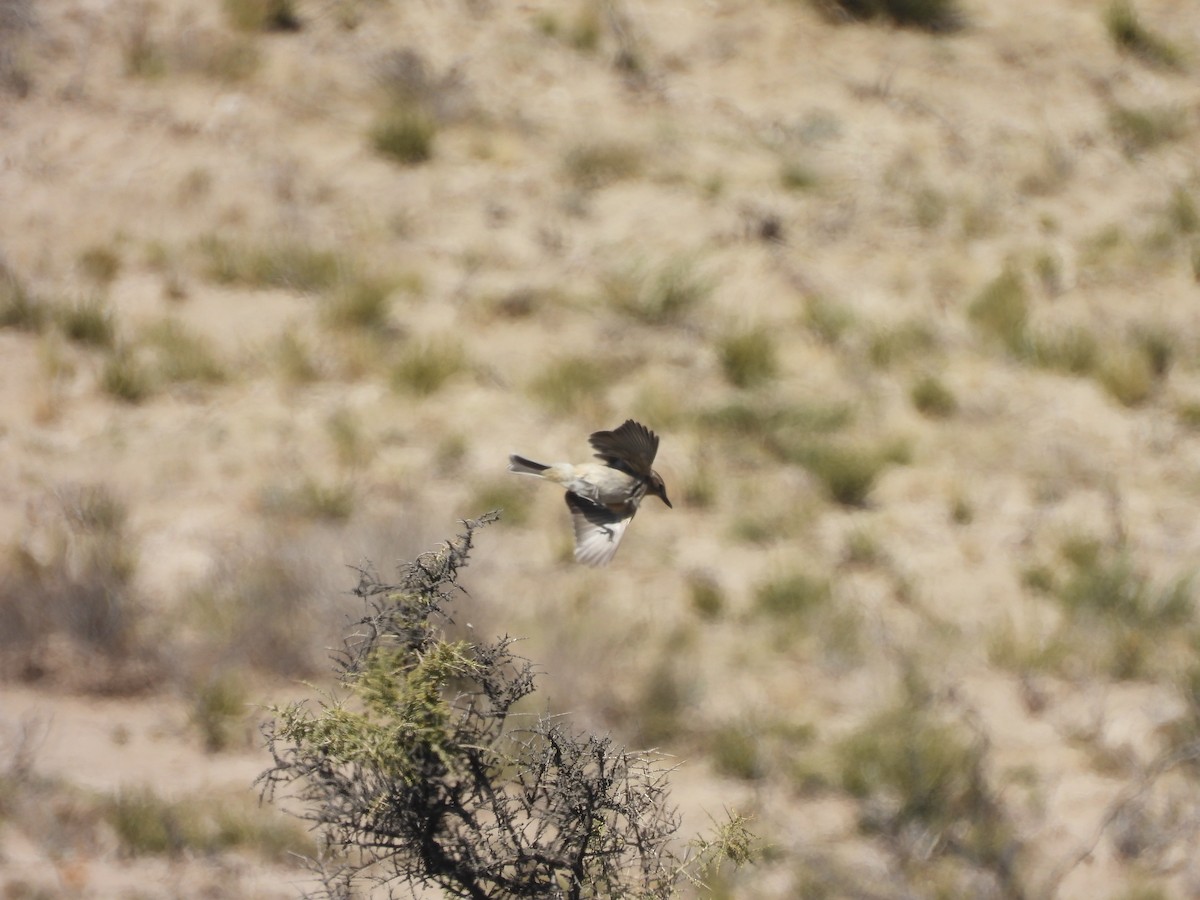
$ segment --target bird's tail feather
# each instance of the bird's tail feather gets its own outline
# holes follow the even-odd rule
[[[535,462],[514,454],[509,457],[508,471],[524,474],[539,475],[551,467],[549,466]]]

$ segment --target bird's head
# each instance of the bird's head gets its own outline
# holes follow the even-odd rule
[[[667,495],[665,485],[661,477],[657,472],[652,470],[647,487],[647,493],[658,496],[669,508],[674,508]]]

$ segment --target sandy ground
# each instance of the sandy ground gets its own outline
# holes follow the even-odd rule
[[[993,648],[1006,627],[1029,647],[1050,641],[1064,611],[1028,585],[1031,566],[1063,567],[1059,546],[1083,535],[1126,552],[1155,585],[1189,574],[1200,551],[1198,259],[1200,7],[1141,2],[1143,22],[1179,46],[1182,68],[1154,64],[1113,46],[1100,2],[968,4],[966,28],[940,35],[878,23],[834,24],[802,2],[430,3],[300,0],[300,31],[244,34],[231,28],[218,3],[0,1],[0,73],[24,72],[29,90],[0,87],[0,262],[54,309],[96,298],[115,323],[111,347],[83,345],[58,327],[0,329],[0,543],[47,562],[62,539],[64,496],[97,484],[121,501],[136,562],[132,583],[165,647],[180,647],[173,674],[132,697],[87,694],[90,658],[71,656],[41,682],[0,685],[0,724],[39,730],[34,772],[97,797],[144,785],[168,797],[246,791],[268,760],[252,743],[208,754],[190,720],[195,684],[224,669],[244,673],[253,704],[296,696],[298,677],[256,664],[238,640],[193,617],[198,590],[241,561],[271,554],[305,583],[308,654],[319,660],[352,609],[349,565],[371,558],[383,569],[452,534],[457,520],[499,503],[515,513],[480,537],[463,614],[475,627],[528,636],[522,651],[545,666],[546,703],[635,740],[652,684],[668,675],[686,686],[688,722],[666,749],[687,761],[674,782],[689,833],[723,807],[749,810],[772,850],[766,862],[729,880],[730,897],[992,895],[996,885],[862,832],[863,805],[828,778],[839,741],[871,718],[915,666],[929,685],[928,708],[986,736],[988,767],[1022,843],[1021,879],[1027,896],[1197,896],[1195,780],[1155,766],[1188,710],[1177,687],[1200,641],[1194,616],[1161,642],[1140,674],[1125,678],[1072,644],[1059,664],[1004,664]],[[304,872],[236,855],[128,858],[113,841],[63,856],[20,820],[0,817],[0,882],[11,896],[294,897]],[[560,460],[586,453],[585,435],[634,415],[663,435],[658,463],[677,508],[646,505],[613,567],[593,573],[570,563],[566,515],[555,492],[503,474],[507,452]],[[855,411],[848,434],[868,446],[904,446],[860,506],[834,503],[811,471],[753,432],[714,425],[722,407],[823,409],[839,403]],[[1007,351],[979,327],[971,306],[1007,265],[1026,284],[1030,328],[1087,330],[1104,361],[1136,355],[1147,333],[1170,344],[1170,365],[1127,403],[1098,371],[1072,373]],[[375,275],[394,285],[383,322],[358,329],[329,324],[336,287],[213,273],[213,245],[278,258],[297,247],[328,251],[341,277]],[[760,620],[757,586],[796,569],[828,573],[835,607],[853,612],[860,653],[840,660],[818,621],[798,633]],[[123,348],[150,364],[162,320],[207,343],[225,379],[163,383],[140,403],[123,402],[104,387],[105,368]],[[416,94],[438,122],[432,159],[404,166],[374,151],[369,135],[391,88]],[[674,264],[708,287],[676,317],[628,313],[605,287]],[[745,723],[765,748],[785,727],[812,726],[816,740],[772,751],[757,781],[722,772],[709,737],[731,723]],[[764,386],[738,389],[722,369],[723,339],[751,327],[769,334],[779,365]],[[429,342],[462,351],[447,381],[424,395],[392,371]],[[1132,148],[1113,123],[1120,109],[1167,117],[1162,144]],[[286,501],[307,483],[346,492],[352,509],[331,521]],[[910,390],[931,375],[957,398],[946,416],[921,413]],[[1115,803],[1139,798],[1141,851],[1113,839]],[[697,577],[718,585],[726,605],[714,621],[698,616],[690,598]],[[560,402],[548,386],[574,379],[553,366],[581,359],[600,374]],[[289,380],[278,347],[286,334],[305,348],[311,377]],[[232,52],[253,52],[257,68],[239,76]],[[865,563],[849,558],[857,535],[873,548]],[[394,75],[415,53],[424,74]],[[905,352],[905,328],[926,343]]]

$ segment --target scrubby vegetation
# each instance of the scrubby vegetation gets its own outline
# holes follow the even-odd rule
[[[0,0],[0,591],[1,895],[286,896],[305,875],[222,819],[248,785],[195,786],[261,769],[263,705],[312,693],[303,727],[334,729],[330,714],[385,717],[363,686],[436,691],[420,733],[361,764],[438,764],[473,696],[480,715],[478,654],[492,635],[523,635],[504,649],[539,661],[538,692],[517,703],[485,762],[507,780],[534,749],[608,734],[604,759],[651,778],[666,763],[684,834],[725,805],[751,815],[766,852],[753,866],[710,872],[677,892],[689,898],[1195,896],[1197,753],[1195,441],[1200,429],[1200,185],[1195,156],[1200,7],[1190,3],[1008,4],[877,0],[699,4],[605,0],[438,3],[248,1],[87,5]],[[487,534],[422,668],[383,654],[329,694],[327,655],[362,602],[340,591],[344,564],[411,558],[438,523],[499,505],[506,520]],[[629,416],[653,426],[674,508],[646,505],[612,566],[592,572],[573,563],[570,520],[558,492],[504,472],[509,451],[551,461],[588,459],[587,435]],[[45,744],[7,752],[10,709],[49,708]],[[573,731],[540,726],[539,713],[569,709]],[[328,860],[329,848],[301,841],[288,847]]]
[[[666,768],[652,753],[624,751],[607,738],[578,733],[566,719],[520,713],[518,705],[534,691],[535,667],[511,653],[512,640],[454,640],[446,634],[460,569],[466,566],[476,530],[496,516],[466,522],[460,537],[404,566],[397,584],[383,583],[366,567],[354,592],[368,604],[368,613],[347,643],[338,667],[346,696],[333,697],[318,709],[299,703],[278,710],[267,740],[276,764],[261,777],[268,797],[284,787],[294,789],[301,805],[300,815],[320,827],[324,840],[347,865],[326,871],[328,889],[349,894],[356,875],[366,874],[392,889],[432,884],[456,897],[493,897],[675,896],[677,885],[724,861],[749,861],[752,837],[736,815],[682,857],[671,846],[680,822],[669,800]]]

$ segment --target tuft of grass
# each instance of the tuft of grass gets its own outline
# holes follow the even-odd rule
[[[1184,57],[1179,48],[1167,39],[1145,26],[1132,3],[1127,0],[1114,0],[1106,8],[1104,16],[1105,25],[1111,39],[1120,51],[1133,55],[1150,65],[1165,69],[1180,70],[1184,69]]]
[[[147,367],[130,349],[122,347],[113,352],[105,362],[100,378],[100,386],[105,393],[121,401],[132,404],[140,403],[152,395],[155,389],[155,380]]]
[[[684,483],[681,496],[684,504],[689,507],[697,509],[704,509],[712,507],[717,499],[717,480],[712,474],[708,466],[703,461],[694,467]]]
[[[915,408],[924,415],[931,418],[947,418],[957,412],[958,404],[955,395],[940,379],[933,375],[924,375],[910,388],[910,397]]]
[[[296,386],[312,383],[320,377],[320,371],[311,349],[300,335],[293,329],[289,328],[281,334],[275,345],[274,356],[280,376],[286,384]]]
[[[121,43],[125,74],[132,77],[148,79],[159,78],[166,74],[168,67],[167,57],[161,44],[152,36],[148,14],[142,13],[125,29]]]
[[[90,298],[85,300],[75,302],[58,310],[57,315],[59,326],[65,336],[76,343],[103,348],[109,348],[113,346],[115,338],[115,324],[112,312],[105,302],[97,298]]]
[[[223,7],[226,19],[233,28],[244,31],[298,31],[301,27],[301,22],[296,11],[294,0],[223,0]]]
[[[332,609],[316,566],[326,548],[310,535],[319,535],[322,530],[274,529],[274,536],[250,546],[230,548],[204,580],[189,588],[183,608],[186,624],[200,637],[207,652],[217,654],[223,670],[242,673],[240,681],[210,685],[215,694],[209,701],[216,706],[220,715],[235,714],[236,694],[246,690],[251,672],[267,673],[290,679],[306,678],[325,670],[326,637],[334,633],[339,615]],[[279,513],[310,512],[293,506]],[[293,494],[294,503],[307,499]]]
[[[1183,427],[1194,432],[1200,432],[1200,400],[1190,399],[1179,402],[1174,410],[1176,418]]]
[[[342,408],[334,411],[326,420],[325,428],[333,446],[340,465],[347,468],[360,468],[369,463],[374,453],[374,448],[363,432],[362,426],[350,410]]]
[[[595,190],[620,181],[637,177],[643,170],[645,163],[645,151],[637,145],[627,141],[594,140],[574,145],[567,150],[562,163],[563,174],[570,184],[579,190]]]
[[[46,305],[32,293],[16,275],[0,264],[0,328],[11,328],[29,332],[41,332],[49,317]]]
[[[192,697],[190,719],[192,725],[200,732],[205,750],[210,753],[218,753],[236,746],[244,746],[248,741],[247,717],[248,697],[244,683],[238,675],[226,672],[199,686]]]
[[[923,829],[933,853],[962,852],[979,865],[1003,866],[1019,848],[1001,804],[996,800],[986,772],[986,744],[955,723],[941,721],[913,697],[905,697],[878,713],[840,742],[837,750],[842,788],[854,796],[874,802],[864,804],[863,826],[867,831],[899,834],[916,825]],[[939,838],[953,831],[955,850],[950,850]]]
[[[1166,205],[1163,216],[1166,228],[1172,233],[1182,235],[1193,235],[1200,231],[1200,211],[1192,194],[1182,186],[1177,186]]]
[[[387,159],[406,165],[417,165],[432,159],[437,129],[436,123],[431,115],[414,105],[404,104],[392,104],[378,117],[369,132],[370,143],[374,150]]]
[[[154,351],[156,362],[155,371],[159,380],[169,384],[185,382],[216,384],[224,382],[229,375],[209,341],[204,336],[191,332],[178,320],[167,318],[148,327],[144,332],[142,338],[145,345]]]
[[[890,465],[905,461],[907,454],[902,447],[869,446],[856,442],[833,442],[807,441],[785,450],[785,458],[800,464],[820,481],[831,498],[844,506],[861,507],[866,505],[869,495],[882,472]]]
[[[232,34],[219,30],[197,27],[189,30],[187,40],[180,40],[172,49],[169,62],[177,70],[183,72],[193,72],[226,84],[233,84],[247,80],[257,72],[262,63],[262,55],[254,34]]]
[[[145,608],[134,586],[138,549],[128,534],[126,505],[103,484],[63,487],[57,494],[60,515],[48,528],[46,552],[36,557],[23,547],[12,548],[0,587],[0,619],[6,624],[0,631],[0,670],[6,677],[16,675],[27,680],[62,678],[84,690],[131,694],[144,689],[159,676],[157,645],[146,633]],[[47,658],[45,641],[59,635],[81,653],[67,653],[57,659]],[[104,657],[102,665],[93,655]]]
[[[1069,613],[1117,621],[1148,631],[1171,628],[1184,624],[1193,618],[1193,594],[1189,581],[1181,580],[1164,589],[1155,588],[1144,573],[1137,569],[1127,555],[1102,553],[1095,545],[1085,545],[1073,553],[1070,547],[1064,549],[1071,570],[1065,579],[1055,586],[1054,595]]]
[[[957,31],[965,26],[966,16],[957,0],[813,0],[818,9],[828,17],[836,21],[863,21],[878,18],[883,18],[898,26],[938,33]]]
[[[212,854],[231,849],[242,849],[268,860],[280,862],[295,854],[311,853],[315,850],[312,839],[298,823],[242,798],[185,797],[169,801],[148,787],[121,789],[102,804],[102,813],[115,832],[122,853],[127,856],[179,856],[187,853]]]
[[[351,268],[337,253],[295,240],[280,240],[264,245],[230,241],[210,234],[199,241],[199,248],[206,262],[206,275],[218,283],[243,284],[253,287],[274,287],[309,293],[319,292],[336,286]]]
[[[699,272],[691,260],[680,257],[653,268],[641,266],[610,273],[601,280],[601,297],[606,304],[643,323],[653,325],[679,324],[704,301],[713,290],[713,283]]]
[[[778,371],[778,362],[776,344],[772,334],[765,329],[760,328],[727,335],[721,340],[718,348],[723,373],[728,382],[738,388],[752,388],[767,383],[775,377]]]
[[[611,368],[590,356],[567,357],[551,362],[530,384],[529,391],[548,411],[559,414],[567,414],[586,411],[604,405],[605,390],[609,385]]]
[[[721,726],[709,737],[707,753],[717,773],[724,776],[749,781],[759,780],[767,775],[767,763],[762,754],[762,736],[754,723],[741,722]]]
[[[868,567],[879,565],[886,561],[887,556],[876,537],[870,532],[863,529],[856,529],[847,534],[842,554],[842,560],[845,565]]]
[[[448,380],[466,370],[466,357],[461,344],[454,338],[442,337],[419,342],[410,342],[402,352],[391,373],[391,383],[395,389],[422,396],[430,395],[440,390]]]
[[[664,653],[643,679],[635,704],[637,738],[647,746],[653,747],[673,740],[685,731],[690,718],[688,714],[692,699],[688,687],[690,680],[682,675],[673,661],[673,655]]]
[[[877,367],[886,368],[892,365],[914,359],[926,359],[937,346],[937,337],[932,328],[926,323],[918,321],[908,321],[890,328],[875,330],[870,335],[867,350],[871,362]]]
[[[1098,364],[1096,375],[1099,382],[1110,395],[1125,407],[1136,407],[1142,405],[1152,396],[1156,385],[1154,368],[1148,356],[1136,348],[1119,345],[1105,353]]]
[[[1168,143],[1182,139],[1190,131],[1188,113],[1184,108],[1176,106],[1165,106],[1140,109],[1118,105],[1109,110],[1109,125],[1127,157],[1132,158]]]
[[[776,577],[758,586],[755,591],[755,605],[760,612],[775,620],[791,620],[803,617],[826,606],[832,596],[829,579],[797,571]]]
[[[700,574],[691,574],[687,580],[687,588],[691,607],[701,619],[708,621],[716,620],[723,614],[727,601],[723,590],[718,582],[712,577]]]
[[[332,294],[326,301],[322,311],[325,321],[333,327],[374,331],[382,330],[387,324],[390,310],[390,301],[395,285],[387,279],[362,277],[344,280],[336,286]]]
[[[816,295],[808,300],[805,311],[805,322],[810,331],[823,342],[829,345],[836,345],[857,320],[849,306]]]
[[[946,219],[950,209],[949,201],[943,192],[931,186],[923,186],[914,192],[912,199],[912,217],[918,227],[925,231],[932,231],[941,225]]]
[[[785,190],[798,192],[813,189],[819,182],[819,178],[811,168],[798,160],[793,159],[782,162],[779,172],[779,184]]]
[[[511,476],[503,477],[497,479],[493,479],[478,487],[470,504],[472,509],[491,510],[503,510],[502,521],[519,527],[527,523],[531,504],[532,492],[522,489]]]
[[[1079,376],[1088,375],[1095,372],[1101,357],[1101,348],[1096,336],[1089,330],[1080,326],[1069,326],[1050,332],[1029,333],[1026,338],[1025,354],[1034,364],[1053,370]]]
[[[260,498],[260,509],[265,514],[279,517],[337,522],[347,521],[353,513],[356,503],[356,492],[352,484],[346,481],[330,483],[325,483],[311,476],[305,476],[296,483],[289,485],[273,485],[264,489]]]
[[[980,290],[969,306],[968,315],[973,324],[984,334],[1000,341],[1012,352],[1020,353],[1025,341],[1029,302],[1026,290],[1018,273],[1012,267],[1006,267],[1002,272]]]
[[[79,256],[78,263],[80,269],[84,276],[99,286],[106,286],[112,283],[119,274],[122,264],[120,254],[111,246],[94,245],[85,249]]]

